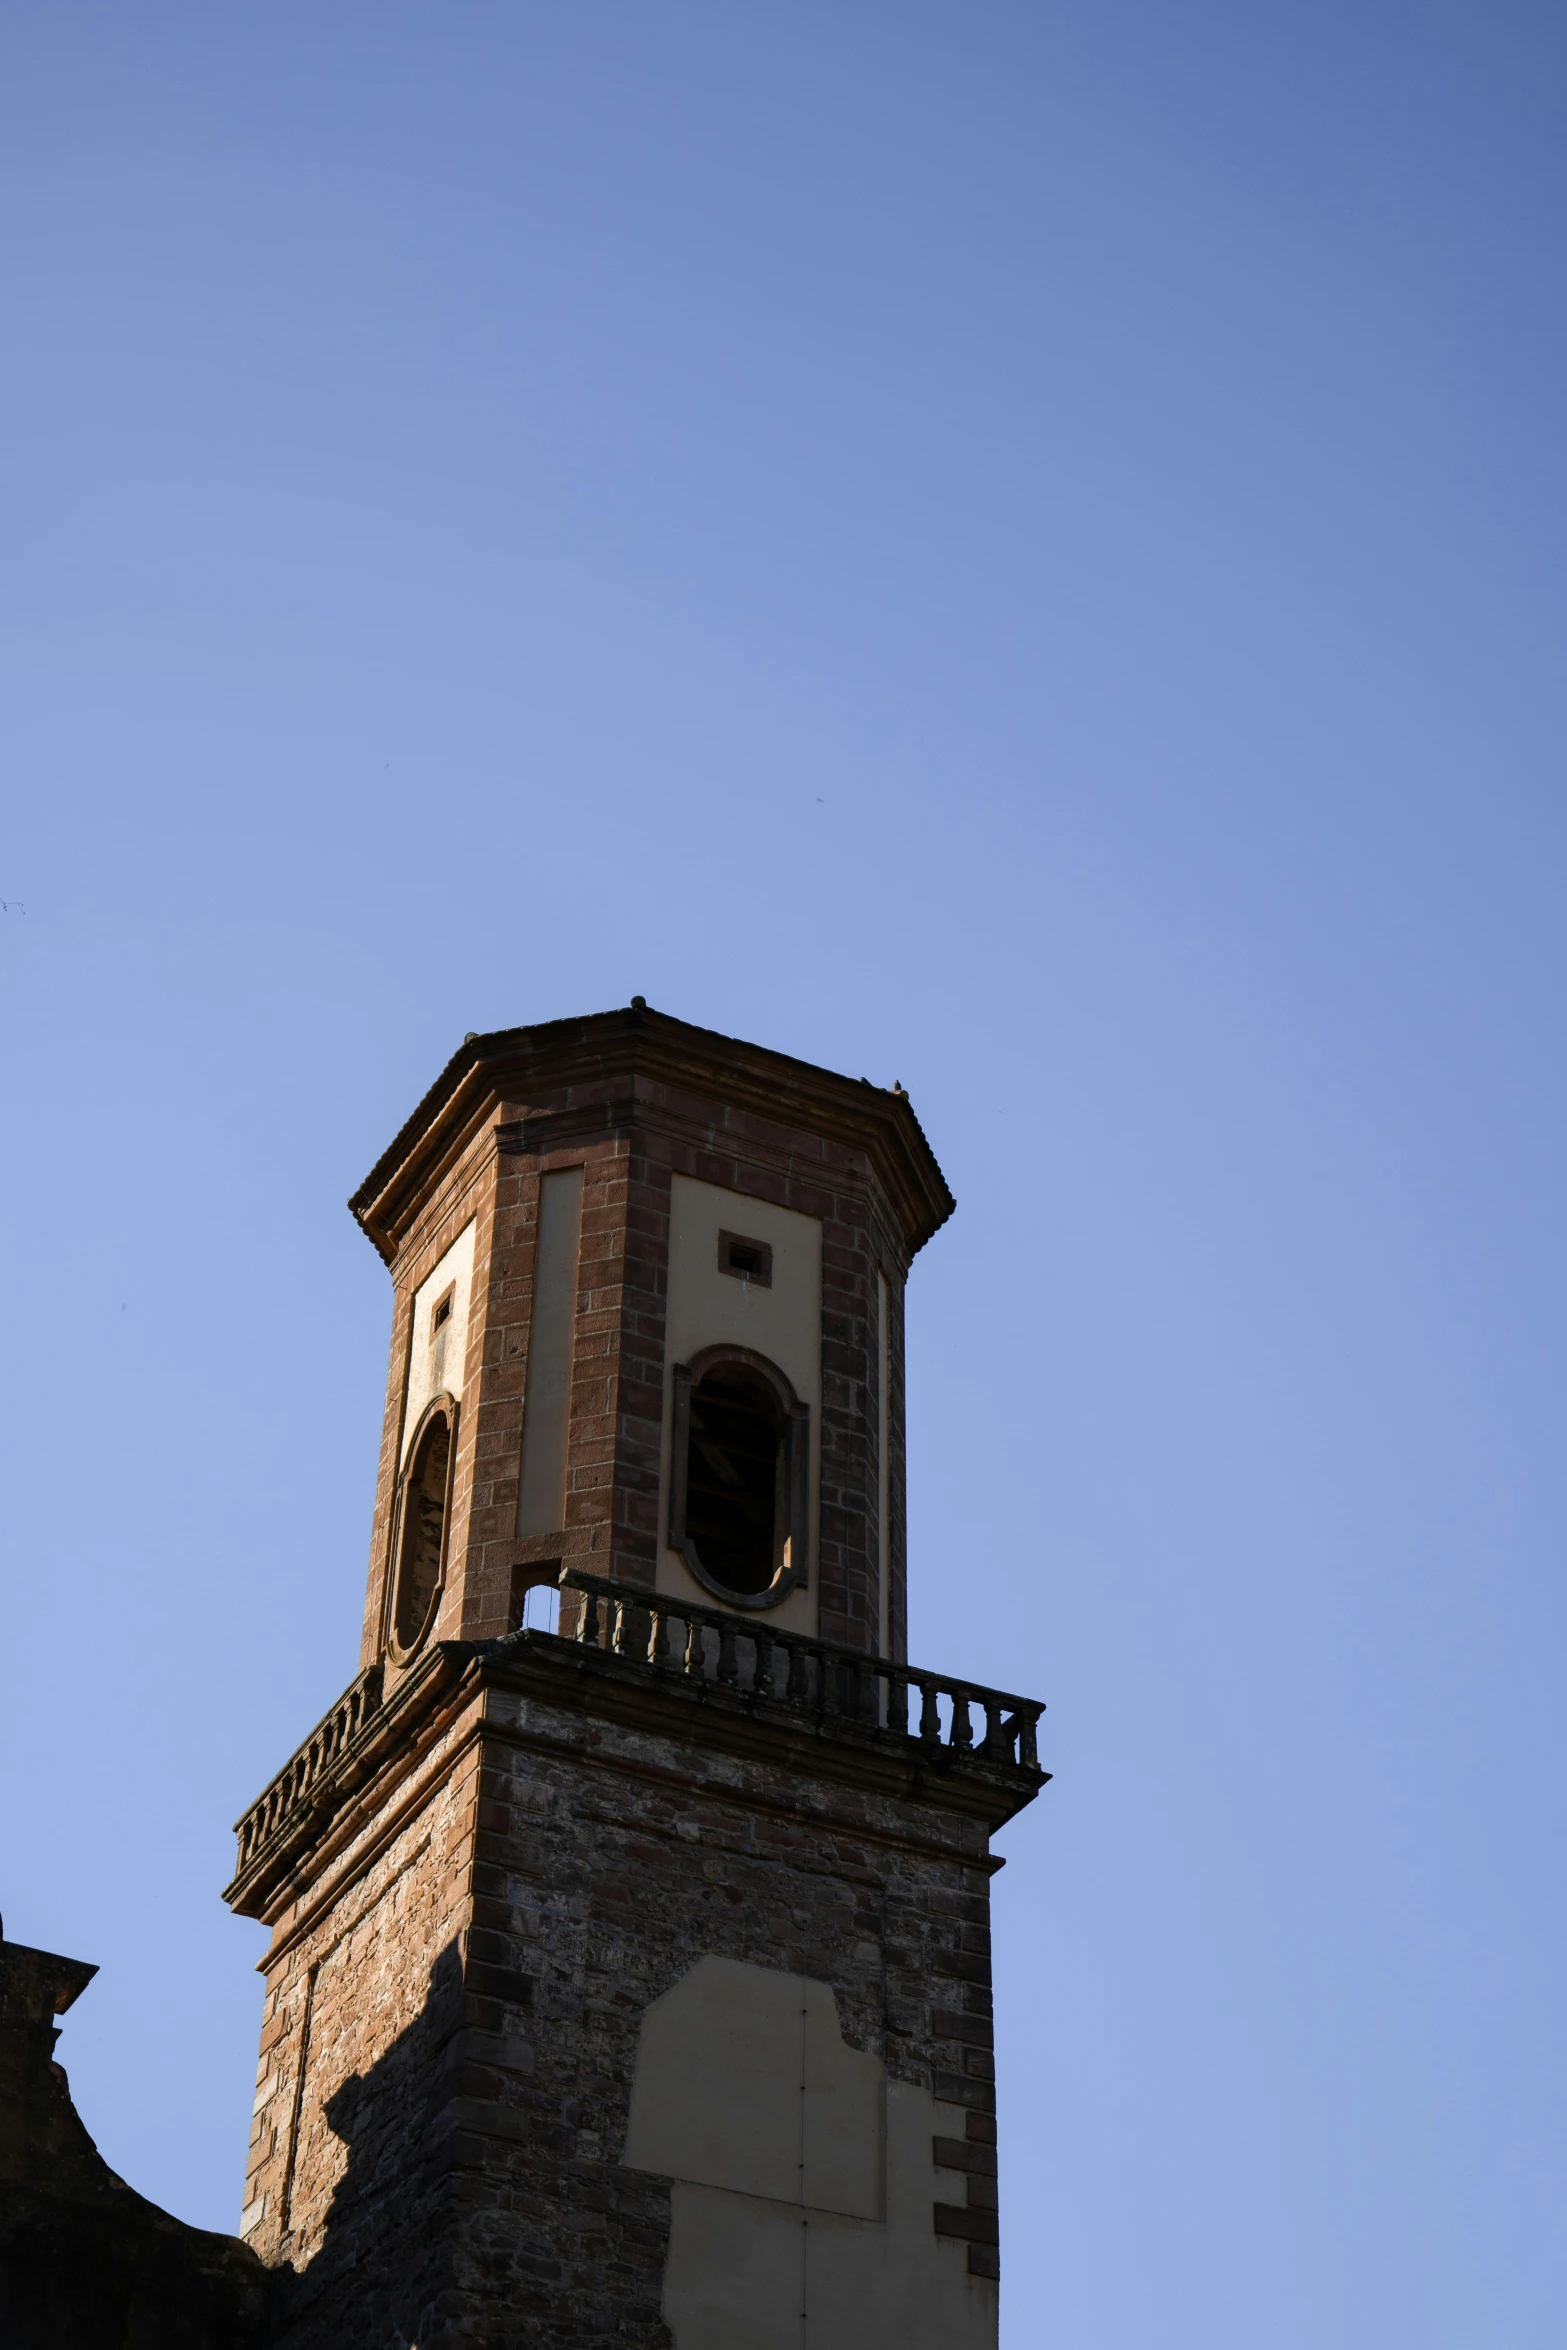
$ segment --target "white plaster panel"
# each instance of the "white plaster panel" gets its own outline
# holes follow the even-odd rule
[[[998,2297],[994,2283],[968,2275],[965,2244],[934,2233],[933,2203],[962,2200],[964,2183],[932,2165],[934,2135],[963,2136],[964,2114],[911,2084],[886,2080],[881,2062],[843,2045],[829,1986],[797,1977],[707,1957],[646,2013],[639,2050],[625,2162],[671,2178],[671,2231],[662,2307],[677,2350],[996,2350]],[[876,2208],[864,2210],[871,2178],[879,2181]],[[813,2168],[812,2135],[825,2141]]]
[[[882,2064],[843,2042],[831,1987],[811,1979],[708,1956],[648,2010],[643,2022],[625,2160],[633,2168],[872,2219],[881,2214]]]
[[[766,1613],[766,1621],[804,1632],[816,1631],[819,1528],[821,1374],[821,1226],[818,1219],[676,1173],[672,1178],[660,1480],[658,1588],[670,1595],[713,1605],[712,1595],[697,1584],[677,1552],[667,1546],[673,1369],[710,1344],[740,1344],[762,1354],[783,1370],[810,1411],[809,1527],[810,1552],[809,1585]],[[719,1271],[717,1238],[723,1230],[768,1243],[773,1253],[771,1286],[765,1287]]]
[[[434,1396],[446,1390],[461,1402],[467,1342],[476,1226],[470,1221],[415,1293],[399,1462],[400,1468],[422,1412]],[[432,1309],[450,1286],[454,1288],[452,1312],[439,1331],[431,1334]]]

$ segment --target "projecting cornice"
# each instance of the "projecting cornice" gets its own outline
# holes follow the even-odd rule
[[[634,1005],[606,1013],[471,1036],[456,1053],[349,1202],[352,1213],[389,1264],[434,1183],[505,1104],[515,1114],[502,1139],[513,1148],[558,1148],[566,1136],[628,1132],[638,1126],[684,1129],[728,1139],[773,1128],[805,1129],[830,1147],[864,1158],[901,1227],[906,1257],[911,1258],[951,1214],[955,1203],[907,1097]]]

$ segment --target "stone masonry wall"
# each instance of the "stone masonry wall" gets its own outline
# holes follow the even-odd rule
[[[667,2344],[659,2307],[669,2226],[668,2185],[620,2165],[641,2015],[705,1953],[809,1975],[834,1987],[845,2039],[969,2117],[968,2145],[949,2165],[979,2173],[977,2202],[993,2204],[994,2123],[985,1830],[941,1803],[873,1793],[549,1700],[498,1666],[429,1759],[402,1825],[337,1862],[318,1916],[301,1900],[270,1964],[248,2240],[299,2269],[284,2350],[381,2350],[394,2341],[518,2350],[524,2345]],[[972,2274],[994,2275],[994,2211],[964,2213],[931,2220]]]
[[[618,2165],[641,2018],[705,1954],[809,1976],[834,1988],[845,2040],[971,2119],[970,2139],[993,2145],[995,2100],[990,1981],[989,1875],[983,1830],[924,1803],[869,1795],[760,1762],[712,1754],[635,1728],[576,1722],[526,1697],[499,1691],[489,1713],[476,1854],[471,1953],[514,1985],[513,2027],[524,2026],[528,2066],[479,2061],[465,2077],[470,2209],[464,2282],[485,2311],[471,2338],[502,2343],[659,2340],[648,2328],[661,2289],[667,2225],[664,2190]],[[970,2232],[985,2248],[996,2236],[989,2219]],[[988,2251],[969,2269],[995,2275]]]

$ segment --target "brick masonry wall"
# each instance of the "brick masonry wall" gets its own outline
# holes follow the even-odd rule
[[[282,2350],[382,2350],[395,2339],[517,2350],[524,2344],[667,2343],[659,2306],[669,2227],[668,2186],[620,2165],[641,2014],[705,1953],[810,1975],[833,1985],[846,2039],[967,2114],[972,2147],[994,2146],[987,1869],[983,1825],[937,1802],[873,1792],[752,1755],[740,1756],[557,1700],[497,1666],[406,1785],[378,1789],[372,1824],[279,1921],[270,1967],[248,2220],[251,2243],[301,2271]],[[970,2268],[993,2275],[994,2213],[949,2204],[932,2229],[971,2240]]]
[[[659,1361],[662,1353],[662,1268],[654,1307],[643,1307],[627,1265],[631,1168],[627,1143],[615,1138],[525,1155],[500,1147],[494,1171],[494,1238],[488,1292],[478,1301],[479,1339],[475,1480],[465,1548],[448,1578],[460,1592],[452,1627],[468,1638],[495,1637],[511,1627],[515,1570],[571,1561],[603,1571],[628,1552],[623,1530],[636,1511],[635,1482],[617,1472],[620,1426],[639,1409],[637,1353],[626,1345],[626,1323],[654,1311]],[[515,1538],[515,1527],[525,1407],[540,1182],[547,1171],[581,1165],[584,1175],[572,1384],[568,1416],[566,1521],[558,1537]],[[498,1123],[502,1133],[521,1118],[518,1105],[507,1105]],[[630,1333],[645,1353],[645,1330]]]
[[[394,2173],[421,2150],[424,2104],[451,2024],[447,2013],[468,1917],[479,1764],[476,1707],[408,1775],[393,1774],[362,1831],[324,1867],[312,1871],[274,1922],[273,1943],[264,1965],[266,1988],[242,2234],[269,2263],[309,2264],[331,2236],[329,2270],[360,2258],[374,2196],[365,2194],[366,2166]],[[412,2029],[429,2043],[418,2081],[405,2061],[398,2085],[379,2068]],[[427,2214],[433,2184],[414,2165],[391,2200]],[[355,2118],[358,2081],[378,2083],[363,2103],[364,2127]]]
[[[502,1103],[420,1208],[395,1259],[393,1331],[361,1663],[378,1655],[384,1622],[413,1294],[471,1216],[477,1226],[464,1398],[454,1476],[446,1584],[436,1629],[441,1638],[493,1638],[513,1627],[518,1574],[569,1561],[650,1589],[657,1557],[671,1177],[678,1172],[818,1218],[823,1238],[820,1536],[813,1570],[822,1636],[874,1651],[879,1629],[876,1273],[887,1277],[890,1315],[890,1618],[894,1656],[906,1655],[903,1391],[904,1252],[865,1158],[806,1130],[733,1114],[721,1100],[643,1084],[628,1098]],[[573,1381],[569,1415],[566,1523],[558,1537],[515,1538],[540,1178],[553,1167],[585,1167]]]
[[[476,1224],[475,1245],[461,1416],[453,1476],[447,1583],[436,1629],[440,1637],[457,1637],[462,1617],[462,1577],[451,1570],[466,1555],[481,1449],[485,1301],[492,1286],[495,1239],[494,1143],[488,1130],[475,1139],[414,1220],[393,1267],[393,1312],[388,1376],[374,1508],[360,1663],[367,1666],[382,1653],[395,1499],[399,1469],[414,1297],[421,1284],[471,1219]]]
[[[821,1635],[874,1651],[879,1621],[876,1435],[877,1416],[876,1273],[884,1270],[892,1297],[901,1299],[907,1263],[865,1157],[805,1128],[736,1110],[719,1098],[650,1085],[637,1103],[649,1173],[660,1171],[664,1192],[661,1250],[667,1260],[667,1184],[676,1172],[812,1216],[822,1227],[822,1403],[819,1548],[815,1567]],[[652,1419],[653,1443],[635,1463],[656,1496],[658,1420]],[[901,1376],[895,1374],[894,1449],[901,1452]],[[901,1528],[891,1544],[895,1578],[902,1572]],[[647,1208],[650,1229],[657,1219],[650,1181]],[[902,1594],[895,1589],[892,1615],[903,1617]],[[901,1358],[901,1321],[895,1316],[895,1348]],[[649,1572],[656,1543],[645,1550]]]

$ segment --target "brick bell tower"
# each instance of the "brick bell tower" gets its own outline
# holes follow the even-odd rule
[[[637,998],[628,1010],[468,1038],[350,1203],[394,1280],[391,1358],[359,1677],[242,1819],[230,1904],[272,1928],[243,2236],[280,2275],[285,2350],[624,2345],[698,2350],[980,2350],[995,2343],[999,2268],[989,1945],[990,1834],[1038,1793],[1037,1705],[906,1662],[902,1301],[909,1263],[954,1205],[907,1098],[654,1013]]]

